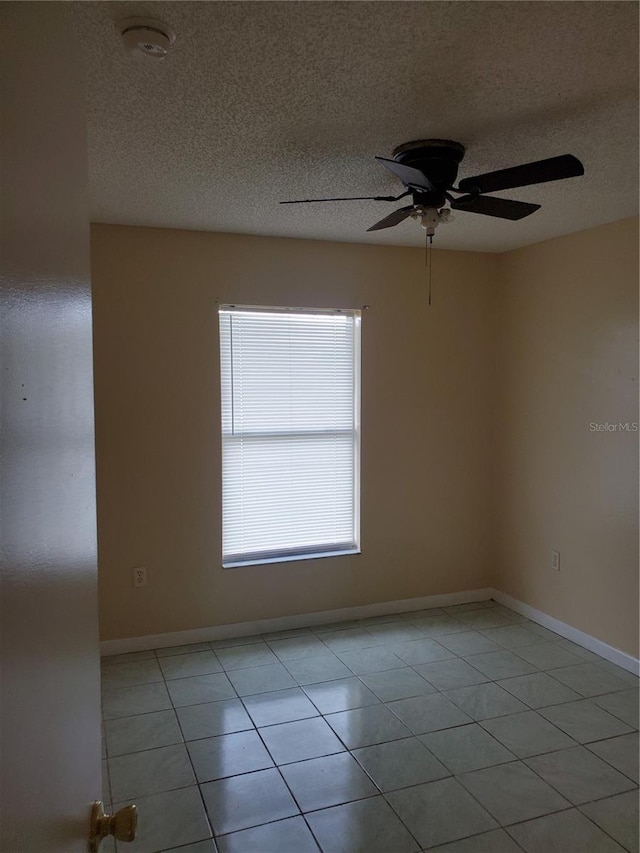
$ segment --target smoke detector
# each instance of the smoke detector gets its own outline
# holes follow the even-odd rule
[[[152,59],[164,59],[174,45],[176,37],[172,29],[161,21],[152,18],[132,17],[118,22],[117,27],[120,33],[125,50],[130,56],[145,56]]]

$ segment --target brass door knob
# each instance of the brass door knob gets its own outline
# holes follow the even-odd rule
[[[130,842],[135,839],[137,822],[137,807],[133,805],[123,807],[110,816],[104,812],[103,802],[97,800],[92,807],[90,819],[89,848],[89,853],[98,853],[99,845],[104,838],[111,835],[120,841]]]

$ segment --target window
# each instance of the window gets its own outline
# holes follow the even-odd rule
[[[223,566],[359,552],[359,431],[360,311],[321,311],[294,309],[223,306],[219,312],[221,356],[223,491]]]

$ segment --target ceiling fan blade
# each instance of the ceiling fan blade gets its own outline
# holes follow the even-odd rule
[[[553,181],[583,175],[584,168],[581,162],[571,154],[555,157],[501,170],[463,179],[459,183],[459,189],[465,192],[483,193]]]
[[[366,230],[369,231],[374,231],[394,226],[398,224],[410,215],[414,210],[414,205],[409,206],[398,209],[382,219]]]
[[[394,160],[378,156],[374,158],[401,180],[404,185],[417,188],[424,191],[433,191],[435,188],[426,176],[419,170],[411,166],[404,165]]]
[[[518,220],[530,215],[540,208],[540,205],[482,195],[466,195],[451,203],[452,209],[482,214],[509,220]]]
[[[312,199],[296,200],[280,201],[279,204],[297,204],[306,203],[327,202],[331,202],[347,200],[361,200],[392,201],[396,201],[403,196],[408,194],[408,192],[398,196],[386,196],[364,197],[342,197],[330,198]]]

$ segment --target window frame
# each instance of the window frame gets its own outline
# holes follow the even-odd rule
[[[232,303],[222,303],[217,306],[219,340],[221,409],[220,413],[222,477],[221,488],[221,532],[222,568],[230,569],[252,566],[361,554],[361,530],[360,525],[361,501],[361,335],[362,313],[360,309],[340,308],[333,309],[298,307],[260,306]],[[353,321],[353,424],[351,429],[280,431],[253,432],[255,436],[264,438],[288,435],[334,435],[341,434],[352,435],[353,447],[352,487],[353,493],[353,541],[332,544],[331,548],[317,545],[287,549],[256,551],[236,555],[224,553],[224,518],[225,506],[224,483],[224,457],[226,440],[234,440],[237,436],[233,412],[231,416],[232,433],[225,433],[224,426],[225,413],[222,389],[225,381],[223,370],[221,319],[224,314],[243,312],[336,316],[350,316]],[[252,433],[247,431],[246,436],[251,437]]]

